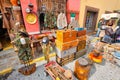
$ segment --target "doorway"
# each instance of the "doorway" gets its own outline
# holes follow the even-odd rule
[[[93,33],[95,31],[97,20],[99,9],[87,6],[86,5],[85,12],[84,21],[84,25],[87,30],[87,33]]]
[[[5,50],[12,48],[12,44],[10,43],[11,41],[8,33],[7,28],[3,28],[3,18],[1,13],[0,15],[0,51]]]
[[[44,30],[45,25],[44,27],[44,21],[45,13],[40,13],[39,20],[40,24],[40,28],[41,30],[39,31]]]

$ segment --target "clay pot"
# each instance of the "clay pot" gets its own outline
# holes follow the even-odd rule
[[[10,2],[11,2],[13,6],[18,6],[18,5],[17,1],[19,0],[10,0]]]

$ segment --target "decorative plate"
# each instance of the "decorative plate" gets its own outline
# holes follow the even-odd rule
[[[37,18],[36,14],[32,13],[28,13],[26,16],[26,21],[30,24],[35,24],[37,20]]]

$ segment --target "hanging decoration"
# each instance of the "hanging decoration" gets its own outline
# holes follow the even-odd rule
[[[26,15],[26,19],[27,23],[31,24],[35,24],[37,21],[37,17],[35,13],[29,13]]]
[[[26,9],[26,14],[27,12],[26,19],[27,23],[31,24],[35,24],[37,21],[37,17],[35,13],[33,11],[34,6],[30,1],[30,0],[29,1],[29,3],[27,8]]]

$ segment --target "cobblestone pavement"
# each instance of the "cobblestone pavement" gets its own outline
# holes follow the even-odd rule
[[[14,64],[14,66],[13,68],[14,68],[13,72],[9,74],[4,76],[0,76],[0,80],[51,80],[53,79],[49,76],[45,76],[44,73],[44,64],[47,62],[43,61],[35,63],[37,64],[37,70],[35,71],[36,72],[28,76],[25,76],[18,72],[18,68],[22,66],[22,65],[19,64],[20,65],[15,65],[16,64],[18,64],[17,55],[13,54],[11,55],[14,57],[9,58],[9,56],[7,54],[9,53],[5,53],[4,55],[6,54],[7,56],[7,57],[5,56],[7,59],[6,58],[4,63],[0,62],[0,69],[1,71],[6,64],[5,63],[5,62],[9,62],[11,58],[15,59],[16,60],[12,60]],[[118,64],[113,64],[108,61],[106,61],[105,58],[101,64],[94,63],[92,66],[88,80],[120,80],[120,60],[116,59],[117,63]],[[62,67],[66,68],[64,69],[68,69],[72,70],[73,73],[74,71],[74,66],[75,60],[69,63]],[[52,58],[51,59],[51,60],[55,60],[55,57],[54,57]],[[13,51],[11,50],[8,52],[13,53]],[[0,60],[5,58],[1,57],[0,58]],[[0,57],[2,55],[0,52]],[[78,79],[73,79],[76,80]],[[10,63],[9,64],[10,66]]]
[[[17,65],[19,65],[19,61],[16,51],[15,53],[13,49],[8,49],[10,50],[1,51],[0,54],[0,71],[1,71],[8,68],[13,67]]]
[[[118,64],[113,64],[105,60],[103,60],[102,64],[97,64],[95,62],[92,66],[88,80],[120,80],[120,75],[119,77],[120,71],[120,61],[118,60],[117,59]],[[40,61],[42,62],[37,62],[37,70],[35,71],[36,72],[28,76],[25,76],[20,73],[17,71],[18,69],[17,67],[15,70],[14,69],[12,73],[8,75],[6,79],[5,78],[1,80],[51,80],[53,79],[49,76],[45,76],[44,73],[44,65],[46,62],[44,61]],[[73,73],[74,71],[74,64],[76,60],[73,61],[69,63],[64,66],[63,67],[63,68],[68,69],[70,69]],[[54,57],[50,60],[55,60],[55,57]],[[73,80],[77,80],[79,79],[75,79]]]

